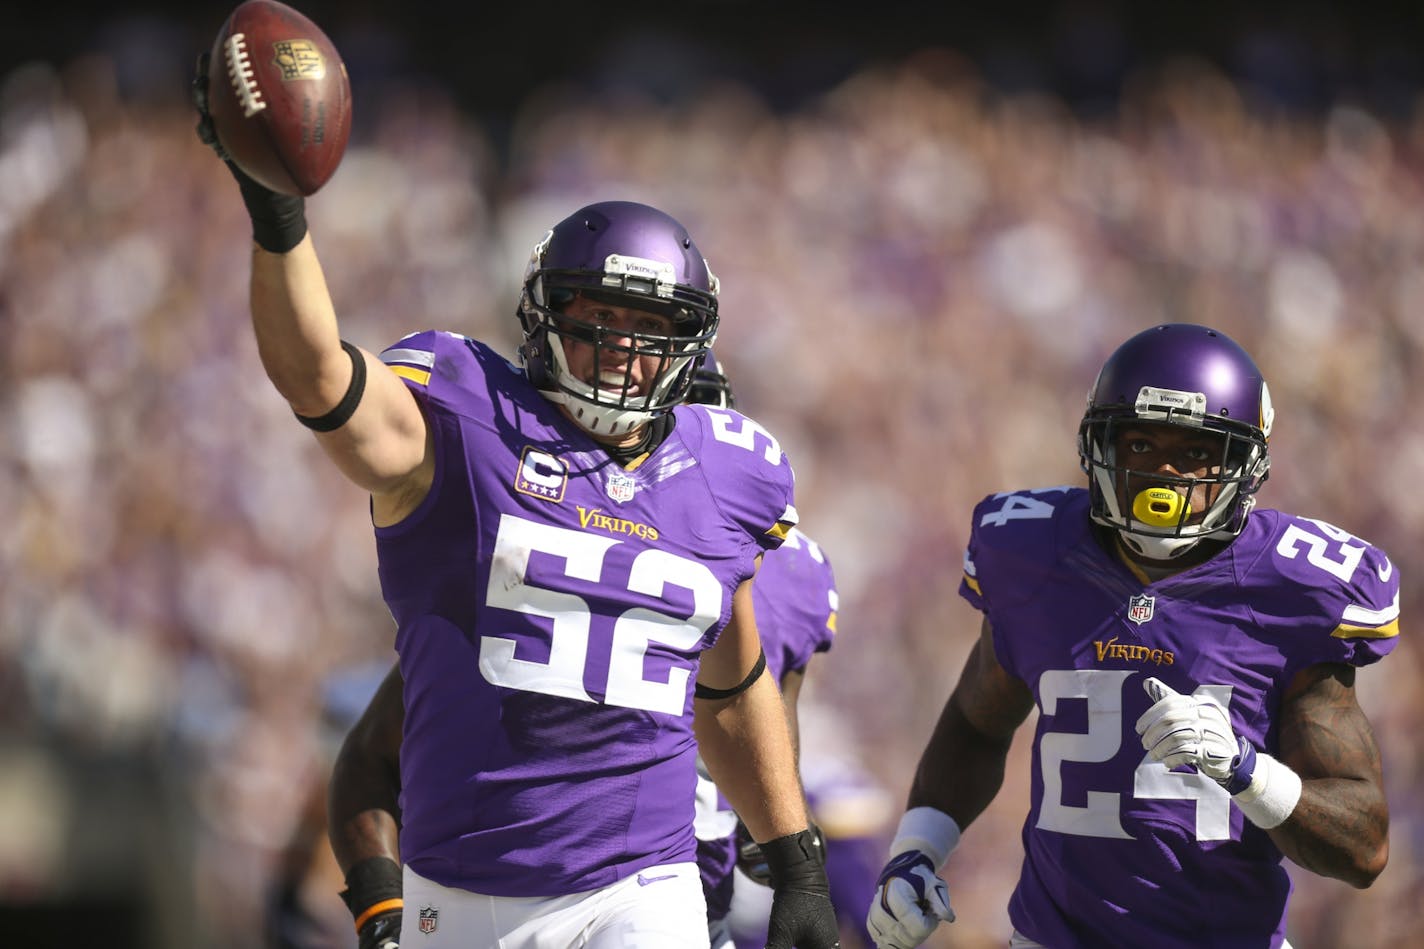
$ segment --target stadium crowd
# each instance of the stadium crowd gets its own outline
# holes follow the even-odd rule
[[[1349,526],[1393,554],[1405,579],[1400,658],[1361,673],[1360,699],[1379,733],[1392,812],[1392,863],[1371,891],[1298,874],[1291,937],[1298,949],[1403,945],[1424,921],[1424,761],[1415,738],[1424,710],[1413,630],[1424,563],[1424,427],[1409,408],[1424,401],[1424,120],[1386,119],[1345,102],[1312,116],[1259,109],[1244,89],[1200,61],[1175,60],[1132,83],[1113,113],[1085,119],[1050,94],[999,94],[955,53],[932,51],[865,70],[789,114],[730,81],[672,105],[633,89],[591,96],[561,85],[530,96],[499,146],[433,84],[363,87],[353,145],[335,179],[307,204],[348,337],[374,351],[419,328],[456,327],[514,354],[516,275],[541,228],[588,201],[627,197],[671,210],[697,233],[724,285],[718,350],[746,411],[779,437],[796,467],[802,521],[833,556],[841,589],[840,640],[814,669],[801,699],[807,765],[840,759],[874,777],[890,797],[876,821],[892,824],[925,738],[979,627],[956,593],[969,512],[982,494],[1005,485],[1080,482],[1072,440],[1091,375],[1117,340],[1163,320],[1201,322],[1225,330],[1258,357],[1277,405],[1273,471],[1260,502]],[[263,904],[330,754],[330,677],[362,663],[390,661],[392,625],[377,589],[366,499],[342,480],[271,389],[251,383],[260,370],[247,319],[240,202],[196,137],[186,102],[128,102],[104,58],[0,74],[0,688],[0,900],[13,907],[71,890],[89,858],[114,868],[88,886],[143,887],[155,945],[256,946]],[[934,946],[1006,945],[1006,899],[1018,869],[1027,769],[1018,761],[1000,797],[961,844],[947,878],[962,921],[939,930]],[[103,850],[107,834],[145,853],[142,872]],[[141,773],[132,794],[92,780],[127,765]],[[347,913],[324,883],[310,897],[345,928]]]

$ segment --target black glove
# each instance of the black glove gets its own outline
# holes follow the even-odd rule
[[[768,867],[773,893],[766,949],[840,949],[837,919],[830,896],[824,861],[824,850],[817,845],[817,835],[811,828],[798,833],[777,838],[760,845]]]
[[[274,253],[285,253],[300,243],[307,231],[303,198],[274,192],[254,180],[241,169],[222,146],[209,110],[209,53],[205,52],[198,56],[190,86],[191,99],[199,117],[196,129],[199,139],[223,160],[238,183],[246,207],[253,224],[253,239],[264,249]]]
[[[398,949],[402,918],[402,873],[399,865],[389,858],[372,857],[355,864],[346,876],[347,889],[340,894],[356,922],[359,949]]]
[[[209,111],[209,75],[210,53],[204,52],[198,56],[195,67],[195,71],[190,83],[190,95],[199,118],[196,128],[199,139],[214,150],[223,161],[230,163],[230,157],[221,144]]]
[[[756,843],[746,826],[738,819],[736,827],[737,867],[747,876],[755,882],[764,886],[771,886],[771,879],[767,862],[760,845]],[[817,849],[820,861],[824,864],[825,858],[825,834],[814,822],[810,828],[814,836],[814,844]]]

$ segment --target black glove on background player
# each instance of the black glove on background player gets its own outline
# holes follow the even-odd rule
[[[766,886],[771,886],[770,871],[760,844],[756,843],[750,832],[738,818],[735,832],[737,849],[737,867],[754,882]],[[810,828],[814,836],[814,844],[817,849],[821,864],[825,863],[825,835],[819,826],[813,823]]]

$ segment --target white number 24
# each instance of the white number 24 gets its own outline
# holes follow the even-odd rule
[[[1053,715],[1061,699],[1085,699],[1087,704],[1088,732],[1045,732],[1040,742],[1040,762],[1043,793],[1037,827],[1047,830],[1082,836],[1130,839],[1120,820],[1120,795],[1117,791],[1087,790],[1083,807],[1063,803],[1062,764],[1105,762],[1117,755],[1123,738],[1122,695],[1124,684],[1134,671],[1073,669],[1044,671],[1038,686],[1043,715]],[[1202,774],[1171,771],[1145,754],[1134,774],[1133,797],[1141,799],[1191,800],[1195,802],[1195,830],[1198,841],[1230,839],[1230,798],[1224,789]],[[1202,685],[1196,691],[1211,694],[1229,709],[1232,687],[1228,685]]]

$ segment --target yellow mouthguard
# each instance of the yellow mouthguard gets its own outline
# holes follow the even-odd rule
[[[1134,499],[1132,511],[1135,518],[1147,525],[1161,527],[1175,527],[1189,516],[1191,512],[1190,504],[1185,497],[1168,488],[1154,487],[1143,490]]]

